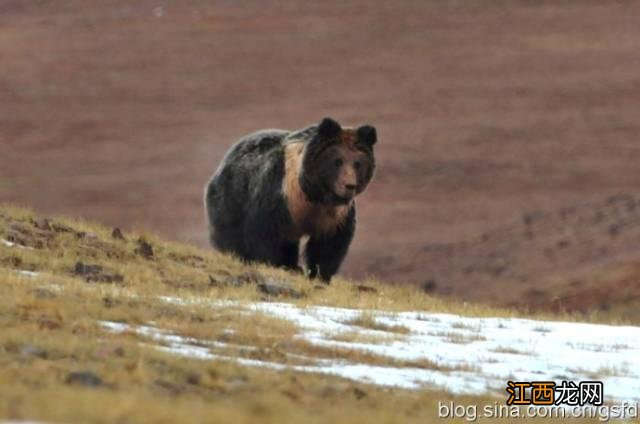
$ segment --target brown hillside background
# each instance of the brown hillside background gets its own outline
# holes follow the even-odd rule
[[[587,310],[636,305],[640,291],[636,262],[640,257],[640,177],[638,167],[640,80],[640,1],[331,1],[299,3],[270,1],[157,1],[83,0],[55,1],[0,0],[0,201],[26,205],[43,214],[62,214],[93,219],[120,227],[152,230],[170,238],[207,246],[202,197],[204,184],[232,143],[242,135],[264,127],[297,129],[330,115],[345,125],[374,124],[379,132],[377,177],[359,201],[358,233],[342,272],[351,277],[375,276],[387,281],[416,283],[436,293],[495,303]]]

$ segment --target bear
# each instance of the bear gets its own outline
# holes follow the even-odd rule
[[[239,140],[227,153],[205,188],[205,206],[211,245],[220,251],[232,254],[246,262],[259,262],[300,272],[299,255],[301,239],[305,239],[306,275],[312,279],[317,277],[327,284],[336,273],[344,260],[354,235],[356,223],[355,197],[364,191],[372,179],[375,169],[374,146],[377,140],[377,130],[371,125],[344,128],[334,119],[327,117],[318,123],[296,131],[269,129],[250,134]]]

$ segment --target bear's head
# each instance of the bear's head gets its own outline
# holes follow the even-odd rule
[[[343,128],[334,120],[330,118],[324,118],[304,147],[302,166],[299,178],[301,188],[311,202],[329,205],[341,205],[350,203],[355,196],[363,192],[373,177],[375,166],[373,147],[377,140],[376,130],[373,126],[365,125],[356,129],[348,128]]]

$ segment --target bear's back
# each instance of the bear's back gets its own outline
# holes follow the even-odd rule
[[[273,129],[259,131],[246,136],[239,140],[231,149],[223,161],[225,163],[239,159],[246,156],[258,156],[266,153],[281,146],[283,141],[290,132],[289,131]]]

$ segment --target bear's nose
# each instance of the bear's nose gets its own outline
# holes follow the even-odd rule
[[[355,191],[356,187],[356,185],[352,184],[347,184],[346,183],[345,188],[350,191]]]

